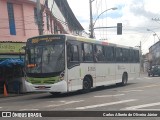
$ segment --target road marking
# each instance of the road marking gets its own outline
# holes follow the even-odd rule
[[[62,102],[63,103],[67,101],[59,101],[58,102]],[[57,101],[47,101],[50,102],[57,102]]]
[[[21,109],[18,111],[36,111],[40,109],[38,109]]]
[[[160,109],[135,109],[133,110],[144,111],[160,111]]]
[[[153,78],[145,77],[143,78],[147,79],[151,79]]]
[[[74,103],[83,102],[85,100],[80,100],[78,101],[74,101],[64,102],[63,100],[64,103],[60,104],[49,105],[45,107],[56,107],[66,105]],[[62,101],[61,101],[61,102],[62,102]]]
[[[93,97],[113,97],[125,95],[126,94],[118,94],[116,95],[107,95],[95,96]]]
[[[153,87],[160,86],[160,84],[154,84],[147,86],[138,87],[135,89],[140,88],[148,88]]]
[[[143,90],[136,90],[139,89],[147,88],[156,87],[160,86],[159,82],[158,84],[154,84],[146,86],[138,87],[137,87],[133,89],[131,89],[127,91],[118,91],[121,92],[125,92],[138,91],[145,91]]]
[[[118,104],[130,102],[138,100],[136,99],[129,99],[131,100],[126,100],[114,102],[107,103],[101,104],[93,105],[81,107],[74,108],[76,109],[79,110],[82,110],[87,109],[100,107],[113,105]]]
[[[126,91],[119,91],[122,92],[136,92],[145,91],[143,90],[130,90]]]
[[[160,102],[156,102],[158,103],[153,103],[140,105],[128,107],[127,107],[122,110],[134,110],[147,107],[155,106],[160,105]]]

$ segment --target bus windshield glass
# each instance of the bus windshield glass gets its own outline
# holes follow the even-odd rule
[[[52,42],[52,43],[47,45],[41,44],[37,44],[32,46],[28,46],[26,49],[26,65],[27,73],[50,73],[59,72],[63,71],[65,67],[64,62],[64,43],[60,42]]]

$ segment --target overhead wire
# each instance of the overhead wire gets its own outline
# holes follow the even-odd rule
[[[106,15],[105,16],[106,18],[105,23],[104,21],[106,28],[108,24],[107,23],[107,12],[105,13]],[[107,2],[106,0],[105,0],[105,4],[106,8],[105,7],[106,11],[108,9]],[[105,32],[103,33],[106,33],[106,35],[108,30],[107,29],[103,31]],[[104,38],[106,38],[107,40],[108,36],[108,35],[105,36],[104,34]]]

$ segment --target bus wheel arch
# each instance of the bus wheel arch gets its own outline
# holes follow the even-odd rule
[[[93,79],[91,75],[86,75],[83,80],[83,88],[82,89],[83,93],[86,93],[90,91],[91,87],[93,87]]]
[[[124,72],[122,76],[122,80],[121,85],[123,86],[127,85],[128,79],[128,73],[126,72]]]

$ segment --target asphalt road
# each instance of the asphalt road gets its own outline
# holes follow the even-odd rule
[[[14,97],[12,97],[0,98],[0,111],[117,111],[152,111],[159,111],[160,114],[160,77],[149,77],[145,75],[140,75],[142,76],[134,80],[128,82],[128,85],[121,87],[117,87],[116,85],[94,88],[91,92],[84,94],[82,94],[78,92],[74,92],[65,94],[62,94],[58,96],[54,96],[48,93],[34,94],[30,94]],[[156,120],[160,119],[160,117],[128,117],[130,118],[124,117],[103,117],[103,114],[102,117],[91,117],[83,118],[79,117],[77,118],[73,117],[71,118],[67,117],[49,118],[40,118],[43,119],[55,119],[68,120],[73,119],[78,120],[82,119],[91,120],[95,119],[96,120],[102,119],[106,120],[131,120]],[[34,119],[32,118],[22,118],[25,119]],[[92,113],[95,114],[94,112]]]

